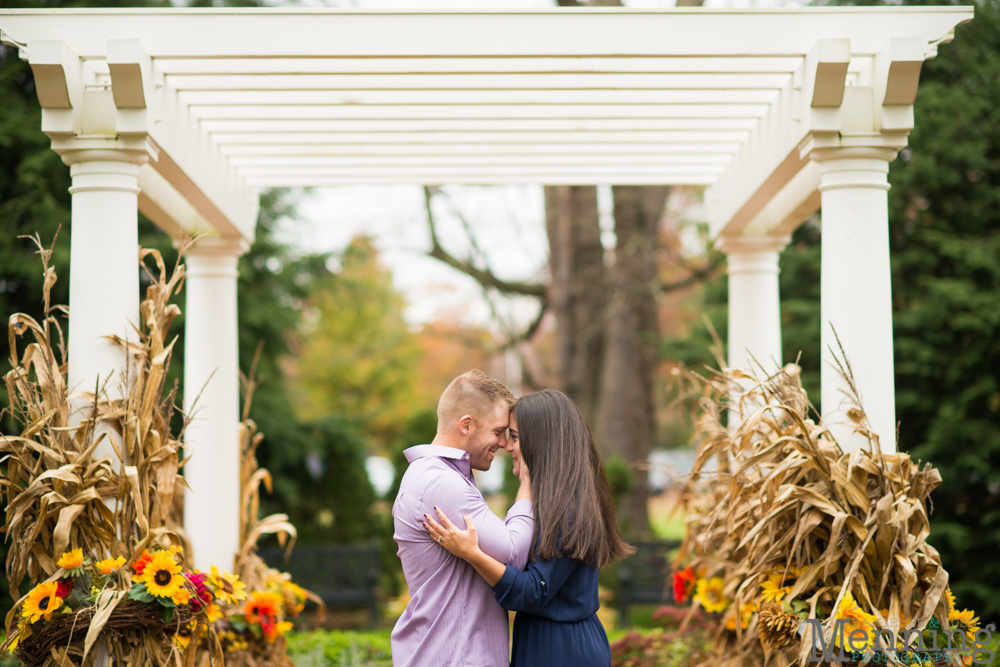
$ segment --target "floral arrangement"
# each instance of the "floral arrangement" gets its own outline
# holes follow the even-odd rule
[[[0,473],[0,490],[7,509],[3,529],[8,542],[7,575],[15,605],[5,620],[7,635],[0,652],[13,653],[29,667],[65,667],[97,664],[175,666],[243,664],[261,667],[290,665],[282,638],[309,595],[277,572],[269,572],[254,552],[257,539],[266,532],[294,540],[295,530],[282,514],[259,519],[256,486],[271,480],[251,456],[262,437],[248,420],[244,425],[244,485],[243,548],[234,557],[234,574],[214,567],[207,573],[185,568],[184,555],[191,547],[181,525],[183,499],[179,452],[188,415],[182,415],[180,432],[173,428],[177,391],[164,388],[174,342],[167,339],[168,329],[181,310],[169,300],[181,291],[185,268],[179,262],[169,275],[158,251],[141,250],[138,258],[149,279],[136,340],[107,337],[127,350],[129,362],[118,378],[102,378],[91,391],[67,392],[64,339],[56,314],[63,309],[50,305],[50,292],[58,277],[49,265],[51,252],[35,237],[44,269],[42,323],[21,313],[10,316],[11,370],[5,375],[11,414],[23,427],[18,436],[0,436],[6,466]],[[95,449],[108,441],[115,455],[96,458]],[[32,585],[26,596],[19,591],[26,577]],[[17,342],[26,335],[35,339],[20,349]]]
[[[143,627],[162,630],[165,639],[172,635],[172,645],[186,652],[195,633],[208,637],[222,614],[220,605],[237,604],[246,598],[245,585],[238,576],[212,568],[212,574],[183,569],[183,548],[176,546],[167,549],[146,549],[127,567],[123,556],[96,561],[84,556],[82,547],[63,553],[56,563],[59,569],[53,579],[36,585],[21,602],[16,627],[7,641],[7,652],[16,653],[26,664],[37,664],[56,645],[71,637],[74,626],[88,627],[88,640],[104,630],[122,630]],[[93,641],[89,641],[84,650],[85,657]],[[126,591],[121,585],[131,583]]]
[[[940,482],[939,472],[902,454],[883,454],[857,398],[849,365],[843,362],[840,370],[852,389],[854,405],[848,413],[856,432],[866,437],[870,447],[845,454],[812,409],[800,384],[798,366],[790,365],[763,381],[734,370],[686,376],[700,397],[699,442],[692,475],[684,491],[688,528],[672,574],[671,587],[676,602],[715,619],[715,648],[704,664],[728,666],[805,664],[814,655],[824,664],[839,663],[838,656],[858,666],[886,662],[971,664],[976,651],[990,642],[973,611],[957,608],[939,555],[929,544],[928,495]],[[957,645],[950,651],[923,650],[926,646],[950,646]],[[717,460],[714,472],[706,472],[708,462]],[[729,412],[729,426],[723,424],[722,415]]]

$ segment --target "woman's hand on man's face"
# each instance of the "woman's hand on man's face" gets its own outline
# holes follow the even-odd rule
[[[472,516],[464,514],[467,529],[463,530],[456,527],[439,508],[435,506],[435,510],[442,523],[440,524],[427,514],[424,514],[425,521],[423,523],[431,538],[452,554],[467,560],[479,551],[477,531]]]

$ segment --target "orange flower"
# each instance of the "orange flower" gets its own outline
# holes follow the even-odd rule
[[[147,548],[132,564],[132,568],[135,573],[131,580],[134,582],[138,582],[142,581],[142,575],[147,564],[152,560],[152,556]]]
[[[106,575],[110,574],[118,570],[126,562],[124,557],[119,557],[117,558],[110,558],[97,562],[95,565],[101,573],[101,574]]]
[[[64,553],[57,562],[58,566],[68,571],[78,568],[83,565],[84,559],[82,548],[78,548]]]
[[[251,595],[246,604],[244,611],[247,621],[253,623],[261,623],[261,618],[268,617],[274,619],[278,616],[281,610],[283,602],[282,596],[277,593],[262,591],[254,591]]]

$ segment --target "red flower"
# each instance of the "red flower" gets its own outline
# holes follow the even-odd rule
[[[687,567],[673,573],[673,593],[675,604],[681,604],[687,602],[695,585],[696,578],[691,568]]]
[[[63,599],[67,598],[73,590],[73,579],[63,579],[57,582],[57,587],[56,596]]]
[[[213,601],[213,595],[207,584],[208,575],[204,573],[190,571],[186,573],[186,578],[190,583],[190,587],[194,589],[194,593],[189,600],[194,612],[199,612]]]

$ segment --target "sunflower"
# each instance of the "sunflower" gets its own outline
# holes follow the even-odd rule
[[[739,605],[740,623],[741,629],[746,629],[754,614],[757,610],[756,606],[753,602],[750,602]],[[726,629],[736,631],[736,618],[735,613],[731,613],[727,619],[725,625]]]
[[[30,623],[34,623],[41,619],[48,621],[55,610],[63,604],[63,599],[57,596],[58,582],[50,581],[38,585],[30,592],[22,607],[22,616],[27,619]]]
[[[216,566],[212,564],[209,582],[215,589],[216,597],[223,602],[234,604],[247,598],[245,590],[246,584],[240,581],[238,575],[230,574],[228,571],[220,573]]]
[[[857,644],[856,639],[853,643],[850,638],[853,632],[860,630],[865,633],[865,650],[870,649],[874,643],[875,631],[874,625],[876,620],[876,616],[864,612],[854,600],[852,593],[848,591],[842,599],[834,615],[834,621],[842,619],[846,621],[842,633],[836,632],[834,637],[837,647],[841,646],[840,642],[842,637],[852,651]]]
[[[179,595],[179,589],[183,588],[185,580],[181,573],[181,567],[175,561],[170,551],[158,551],[153,554],[148,562],[144,566],[141,579],[146,585],[147,592],[156,597],[173,599]]]
[[[8,652],[13,654],[21,642],[32,635],[31,625],[27,618],[21,618],[17,625],[17,634],[8,646]]]
[[[801,573],[801,568],[793,566],[785,568],[778,568],[773,570],[769,573],[767,578],[761,585],[761,599],[765,602],[780,602],[790,593],[792,588],[796,582],[798,577]]]
[[[723,579],[719,577],[714,577],[710,581],[700,577],[696,584],[696,592],[693,599],[700,604],[708,613],[722,612],[733,602],[723,594],[724,584]]]
[[[955,599],[952,593],[948,589],[947,593],[949,605],[948,619],[950,628],[964,631],[970,640],[975,642],[975,635],[980,629],[980,621],[973,610],[964,609],[960,611],[957,608]]]
[[[109,558],[95,563],[95,565],[102,575],[107,575],[111,574],[119,569],[124,565],[126,561],[124,557],[119,556],[118,558]]]
[[[82,566],[84,562],[84,558],[82,548],[78,548],[64,553],[57,562],[58,566],[68,571],[74,570]]]
[[[173,641],[174,645],[183,650],[187,649],[191,641],[194,632],[197,626],[197,620],[192,619],[189,623],[180,627],[178,631],[174,636]]]
[[[208,604],[205,610],[206,615],[209,623],[215,623],[215,621],[219,620],[223,615],[218,605],[213,602]]]

